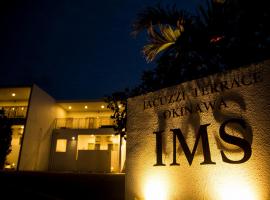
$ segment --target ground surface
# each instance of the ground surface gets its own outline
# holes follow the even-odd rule
[[[50,200],[73,199],[108,200],[124,200],[125,182],[125,174],[97,174],[75,173],[59,173],[37,172],[0,172],[0,199],[46,199]]]

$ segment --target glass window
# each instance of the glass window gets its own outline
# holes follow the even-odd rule
[[[88,143],[88,150],[95,150],[95,143]]]
[[[56,144],[56,152],[66,152],[67,140],[68,139],[57,139]]]

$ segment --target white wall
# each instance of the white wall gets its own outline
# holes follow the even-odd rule
[[[22,146],[19,166],[19,170],[48,170],[49,156],[50,156],[51,138],[52,130],[54,126],[54,122],[56,118],[61,118],[65,117],[66,113],[63,109],[56,105],[55,100],[44,91],[37,86],[35,84],[32,89],[31,97],[30,101],[28,115],[24,135]]]
[[[270,198],[270,167],[269,163],[270,155],[270,120],[269,116],[270,110],[270,61],[222,74],[218,74],[201,79],[188,82],[141,96],[136,97],[128,100],[127,149],[126,172],[126,200],[143,199],[178,200],[183,199],[196,200],[205,199],[209,200],[230,199],[249,199],[264,200]],[[190,166],[177,139],[176,159],[180,166],[170,166],[173,160],[173,135],[170,129],[180,128],[192,152],[192,150],[199,127],[204,124],[210,124],[207,128],[211,158],[217,164],[199,165],[204,159],[200,141],[192,163]],[[239,160],[243,158],[243,149],[228,143],[221,139],[219,131],[222,122],[232,118],[236,118],[244,120],[247,126],[246,128],[238,128],[228,125],[225,130],[228,134],[243,138],[251,144],[252,152],[250,159],[243,163],[237,164],[225,163],[222,159],[220,151],[224,151],[225,155],[232,160]],[[164,166],[153,166],[156,162],[156,140],[154,132],[164,130],[162,152]],[[244,82],[239,86],[235,83],[231,89],[226,89],[226,84],[223,91],[219,92],[209,86],[207,90],[200,90],[197,96],[194,88],[204,88],[214,83],[227,81],[227,86],[236,79]],[[185,91],[185,99],[175,102],[170,101],[159,103],[159,98],[176,94],[180,91]],[[226,105],[220,109],[216,106],[213,110],[206,111],[202,102],[216,101],[221,103],[223,99]],[[200,104],[202,111],[198,110],[191,114],[181,114],[181,107],[190,105]],[[155,99],[155,106],[150,108],[149,104],[144,103]],[[174,108],[178,112],[173,112]]]

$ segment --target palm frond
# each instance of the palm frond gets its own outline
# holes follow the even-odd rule
[[[158,54],[163,51],[167,49],[174,44],[184,30],[183,26],[180,26],[180,28],[175,28],[174,30],[171,26],[167,25],[159,25],[159,30],[154,29],[152,25],[148,30],[148,35],[150,40],[148,44],[143,47],[143,53],[147,61],[148,62],[149,62],[153,61]]]

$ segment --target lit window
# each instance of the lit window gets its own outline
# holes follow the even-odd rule
[[[88,143],[88,150],[95,150],[95,143]]]
[[[65,139],[57,139],[56,146],[56,152],[66,152],[67,140]]]

